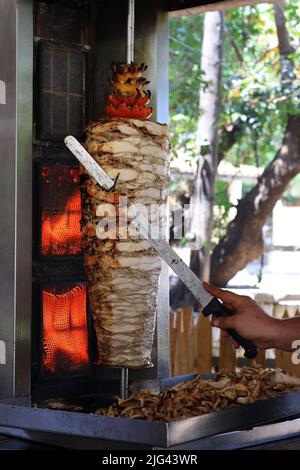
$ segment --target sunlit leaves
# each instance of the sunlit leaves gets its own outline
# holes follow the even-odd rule
[[[191,16],[175,18],[170,21],[170,67],[169,71],[170,75],[170,125],[172,144],[176,152],[180,151],[181,157],[184,149],[187,159],[191,158],[195,152],[195,136],[199,114],[199,92],[200,88],[203,84],[202,75],[200,68],[200,59],[203,28],[203,16]]]
[[[255,164],[256,158],[253,137],[255,131],[257,138],[257,147],[260,165],[265,165],[273,158],[283,136],[287,115],[297,113],[299,108],[299,102],[291,90],[281,84],[281,68],[274,14],[272,4],[260,4],[255,6],[229,10],[225,15],[226,29],[224,41],[224,50],[222,96],[222,110],[219,121],[220,126],[242,122],[245,130],[227,156],[231,161]],[[171,87],[170,104],[171,130],[174,149],[189,158],[197,158],[195,141],[199,108],[199,88],[205,86],[203,75],[199,69],[203,26],[203,16],[190,16],[171,19],[170,32],[171,36],[170,47],[171,56],[170,73]],[[295,64],[295,76],[300,78],[300,46],[297,50],[300,39],[300,28],[299,23],[300,9],[298,0],[290,0],[285,11],[292,42],[296,51],[289,57]],[[294,87],[300,86],[295,83]]]

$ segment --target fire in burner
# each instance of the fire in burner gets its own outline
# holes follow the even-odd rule
[[[88,367],[88,342],[86,304],[86,287],[83,285],[76,285],[75,287],[60,293],[43,290],[43,352],[43,361],[46,371],[55,374],[78,371]]]
[[[47,167],[42,167],[42,200],[43,204],[42,213],[42,256],[57,256],[78,255],[81,251],[81,232],[80,228],[81,212],[81,197],[78,184],[79,178],[79,170],[61,166],[51,168]]]

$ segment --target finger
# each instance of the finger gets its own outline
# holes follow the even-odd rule
[[[236,319],[234,315],[233,316],[223,317],[213,317],[212,320],[212,325],[215,327],[220,328],[224,330],[227,330],[231,328],[235,328],[235,323]]]
[[[214,297],[216,297],[220,299],[228,304],[233,305],[238,301],[239,296],[236,294],[232,292],[225,290],[221,289],[206,282],[203,282],[203,286],[207,292],[208,292]]]
[[[218,325],[218,321],[220,317],[216,315],[212,315],[211,320],[211,322],[212,326],[216,326]],[[225,333],[226,334],[227,334],[224,329],[223,331],[222,329],[222,333],[224,331]]]
[[[225,339],[229,339],[230,337],[229,333],[225,330],[221,330],[221,336]]]
[[[238,343],[229,336],[231,344],[234,349],[239,349],[240,346],[239,343]]]
[[[225,339],[227,341],[229,341],[234,349],[238,349],[240,346],[230,335],[226,330],[221,330],[221,337]]]

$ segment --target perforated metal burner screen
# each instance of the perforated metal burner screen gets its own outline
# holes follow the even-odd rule
[[[47,290],[43,290],[42,295],[43,335],[43,362],[45,370],[49,373],[54,374],[59,374],[77,371],[87,368],[89,360],[88,353],[88,334],[86,304],[86,287],[83,285],[77,285],[71,288],[67,288],[64,292],[58,292],[57,289]]]

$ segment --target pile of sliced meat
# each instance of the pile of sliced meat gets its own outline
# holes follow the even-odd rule
[[[118,403],[107,408],[99,408],[95,414],[118,417],[146,419],[151,421],[158,420],[167,422],[201,415],[224,409],[230,406],[252,403],[257,400],[265,399],[286,394],[286,393],[300,389],[300,378],[292,376],[280,370],[265,369],[259,366],[245,367],[236,372],[229,372],[223,371],[217,374],[213,380],[203,380],[198,376],[194,380],[181,383],[156,395],[148,390],[143,390],[126,400],[119,399]]]
[[[111,191],[106,191],[82,168],[81,185],[83,208],[82,231],[85,270],[88,282],[92,313],[98,342],[99,364],[113,366],[142,367],[150,364],[157,305],[158,281],[161,268],[161,261],[149,244],[133,229],[132,220],[133,214],[129,212],[125,221],[126,202],[124,195],[134,204],[142,204],[154,213],[153,220],[158,228],[163,226],[164,210],[168,195],[170,146],[167,126],[154,122],[135,119],[123,119],[114,118],[93,123],[87,128],[86,149],[117,184]],[[107,225],[103,236],[103,221],[109,219],[112,223]],[[113,219],[116,215],[117,227],[113,223]]]

